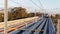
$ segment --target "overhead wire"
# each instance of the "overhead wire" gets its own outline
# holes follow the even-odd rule
[[[12,2],[20,5],[21,4],[12,0],[9,0]]]
[[[44,13],[46,13],[46,11],[44,8],[44,7],[40,0],[39,0],[41,7],[42,5],[42,10],[45,11]]]
[[[30,0],[33,4],[39,8],[40,8],[36,3],[31,0]],[[12,2],[17,4],[21,4],[12,0],[9,0]],[[39,1],[40,3],[43,8],[42,2],[41,4],[40,0]],[[4,5],[2,4],[0,4],[0,5]]]
[[[39,8],[40,8],[38,5],[31,0],[30,0],[33,4]],[[9,1],[13,2],[17,4],[21,4],[12,0]]]
[[[42,9],[44,9],[44,7],[40,0],[39,0],[40,6],[41,4]]]
[[[42,8],[36,4],[36,3],[31,0],[30,0],[33,4],[39,8]],[[21,4],[12,0],[10,0],[10,1],[20,5]],[[43,6],[40,1],[39,1],[42,7],[43,7]]]
[[[40,8],[36,3],[31,0],[30,0],[33,4],[39,8]]]

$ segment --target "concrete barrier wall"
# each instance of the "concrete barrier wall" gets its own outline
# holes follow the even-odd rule
[[[21,19],[10,21],[8,21],[7,24],[8,26],[13,25],[18,23],[22,23],[26,21],[30,21],[31,20],[39,18],[37,17],[33,17],[29,18]],[[4,26],[4,22],[0,22],[0,28],[3,28]]]

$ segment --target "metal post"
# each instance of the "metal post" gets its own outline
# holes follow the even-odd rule
[[[4,0],[4,34],[7,34],[7,25],[8,17],[7,6],[7,0]]]
[[[36,8],[35,10],[35,17],[36,15]]]
[[[57,34],[60,34],[60,19],[58,19],[57,30]]]

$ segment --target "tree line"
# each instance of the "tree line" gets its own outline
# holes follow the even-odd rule
[[[60,14],[56,14],[55,16],[53,15],[51,15],[51,18],[54,24],[57,24],[58,23],[58,19],[60,19]]]
[[[8,12],[8,21],[19,19],[31,17],[34,17],[35,14],[33,13],[27,13],[25,8],[19,7],[15,7],[13,8],[9,11]],[[4,20],[4,13],[0,13],[0,22],[3,22]]]

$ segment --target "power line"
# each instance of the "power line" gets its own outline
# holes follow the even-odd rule
[[[33,4],[39,8],[40,8],[38,5],[31,0],[30,0]]]
[[[40,0],[39,1],[40,4],[43,10],[43,7],[44,9],[43,5]]]
[[[40,8],[38,5],[31,0],[30,0],[33,4],[39,8]],[[13,2],[17,4],[21,4],[12,0],[9,1]]]
[[[31,0],[30,0],[33,4],[39,8],[40,8],[38,5]],[[21,4],[12,0],[9,1],[13,2],[17,4]]]
[[[41,7],[42,5],[42,10],[43,10],[45,14],[46,12],[46,10],[45,10],[43,5],[40,0],[39,0]]]
[[[20,5],[21,4],[12,0],[10,0],[10,1]]]

